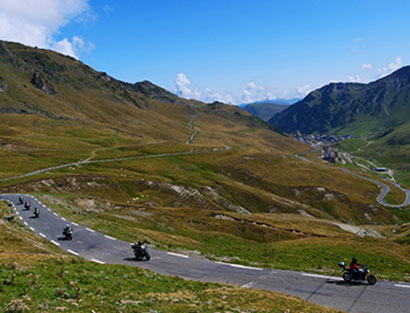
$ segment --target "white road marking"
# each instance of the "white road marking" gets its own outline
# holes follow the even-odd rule
[[[62,220],[67,221],[64,217],[61,217]]]
[[[27,222],[24,221],[23,223],[27,226],[28,226]]]
[[[410,285],[396,284],[395,285],[396,287],[405,288],[410,288]]]
[[[23,219],[20,215],[19,218],[19,219],[23,221]]]
[[[228,264],[232,267],[241,268],[243,269],[256,270],[260,271],[264,269],[260,268],[247,266],[236,264]]]
[[[68,249],[67,251],[72,254],[77,255],[75,256],[79,256],[79,253],[76,252],[72,250]]]
[[[86,227],[87,230],[91,232],[95,233],[95,231],[91,229]]]
[[[28,227],[33,231],[34,231],[36,230],[32,227]]]
[[[44,238],[46,238],[46,236],[42,233],[40,233],[38,234]]]
[[[54,212],[52,213],[56,216],[59,216]]]
[[[189,258],[189,256],[181,254],[171,252],[167,252],[168,255],[170,255],[183,258]]]
[[[250,282],[241,286],[241,287],[246,288],[252,288],[255,284],[257,282],[254,281],[252,282]]]
[[[72,225],[79,226],[77,223],[73,222],[70,223],[74,224]]]
[[[328,279],[341,281],[344,279],[340,277],[326,276],[327,275],[314,274],[306,273],[302,273],[303,276],[318,278]]]
[[[17,215],[19,215],[21,214],[17,211],[16,210]]]
[[[92,258],[91,260],[97,263],[101,264],[105,264],[105,263],[96,259]]]
[[[105,237],[112,240],[116,240],[116,238],[110,237],[112,236],[104,235]]]
[[[60,244],[53,240],[51,240],[52,243],[58,246],[60,246]]]

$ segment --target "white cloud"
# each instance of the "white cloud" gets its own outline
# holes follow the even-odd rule
[[[267,100],[274,100],[279,98],[283,99],[302,98],[306,96],[313,88],[308,84],[289,89],[279,90],[276,88],[267,89],[266,87],[260,86],[251,81],[246,83],[244,88],[238,95],[230,92],[220,92],[209,89],[210,88],[201,89],[195,86],[184,73],[178,73],[174,82],[175,84],[173,90],[178,96],[190,99],[196,99],[208,103],[218,101],[230,104],[250,103],[253,102]]]
[[[194,99],[209,103],[210,102],[218,101],[230,104],[234,103],[234,98],[231,93],[227,92],[216,92],[208,88],[206,88],[203,90],[193,85],[184,73],[179,73],[176,78],[174,82],[175,82],[174,90],[178,96],[183,97],[189,99]]]
[[[265,88],[263,86],[259,86],[257,85],[253,82],[250,82],[246,83],[245,88],[242,92],[242,96],[241,100],[243,103],[247,103],[254,102],[267,99],[267,92],[265,92]]]
[[[402,67],[402,60],[400,57],[396,57],[395,60],[388,65],[377,69],[378,78],[381,78],[388,75],[398,69]]]
[[[362,70],[366,70],[374,68],[373,67],[373,65],[371,64],[363,64],[361,68]]]
[[[184,97],[187,98],[191,98],[194,93],[191,89],[190,87],[191,83],[188,79],[185,74],[181,73],[179,73],[178,75],[177,73],[177,78],[175,80],[175,86],[178,96]]]
[[[359,76],[357,75],[348,75],[348,78],[349,82],[357,83],[361,82],[361,80]]]
[[[83,14],[88,14],[89,10],[88,0],[0,0],[0,39],[19,42],[31,46],[36,46],[42,48],[50,48],[62,53],[70,55],[77,58],[82,48],[89,49],[93,45],[89,43],[85,44],[79,37],[75,36],[71,39],[65,38],[59,41],[54,38],[54,36],[62,26],[67,24],[70,20]]]
[[[300,86],[296,88],[297,92],[297,96],[301,96],[303,97],[307,95],[312,89],[310,85],[306,84],[307,85]]]

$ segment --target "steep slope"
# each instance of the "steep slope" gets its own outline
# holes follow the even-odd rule
[[[287,105],[283,104],[268,102],[257,102],[253,103],[250,103],[243,107],[243,109],[267,122],[270,118],[271,118],[277,113],[283,111],[286,107],[287,109]]]
[[[304,133],[347,133],[361,135],[380,134],[390,129],[410,121],[410,67],[408,66],[400,69],[388,76],[368,84],[346,83],[332,83],[312,92],[303,99],[273,117],[269,122],[285,132],[294,132],[298,130]]]
[[[2,42],[0,51],[0,179],[14,177],[40,169],[48,169],[35,175],[0,181],[0,193],[29,192],[45,199],[52,206],[77,222],[127,240],[146,238],[154,245],[169,250],[189,249],[220,260],[250,264],[280,265],[285,259],[287,268],[307,269],[317,265],[301,258],[308,254],[310,260],[325,243],[338,259],[340,251],[352,246],[350,240],[334,241],[333,234],[344,237],[336,226],[327,222],[318,234],[312,224],[317,218],[354,224],[379,223],[393,224],[408,221],[408,215],[382,207],[374,201],[379,192],[376,185],[340,171],[301,161],[293,155],[311,149],[275,131],[274,127],[238,107],[217,102],[208,104],[180,98],[147,81],[134,84],[119,81],[102,72],[98,72],[74,59],[49,51],[30,48],[14,43]],[[306,252],[300,253],[300,240],[305,240]],[[327,269],[334,267],[335,259],[327,259]],[[53,166],[67,163],[71,166],[49,169]],[[78,164],[79,160],[105,161]],[[362,246],[355,246],[351,253],[355,255]],[[381,247],[385,243],[377,242],[372,247]],[[301,257],[293,264],[294,255]]]

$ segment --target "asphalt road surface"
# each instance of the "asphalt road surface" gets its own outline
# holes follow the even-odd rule
[[[149,262],[135,260],[130,243],[124,242],[69,221],[55,213],[35,198],[27,195],[11,194],[5,194],[0,197],[8,201],[13,207],[22,223],[42,237],[70,253],[98,263],[122,264],[146,268],[161,274],[179,276],[183,278],[198,281],[227,283],[248,288],[276,291],[306,299],[310,302],[335,308],[345,312],[402,313],[410,313],[410,283],[399,283],[380,281],[372,287],[366,283],[346,283],[341,279],[339,270],[335,263],[335,276],[327,276],[308,273],[259,268],[212,261],[204,258],[192,257],[180,254],[151,249],[149,251],[152,257]],[[62,229],[68,223],[73,229],[73,239],[69,241],[62,239]],[[20,195],[31,205],[31,210],[26,210],[18,201]],[[37,206],[40,210],[40,218],[33,218],[33,208]]]

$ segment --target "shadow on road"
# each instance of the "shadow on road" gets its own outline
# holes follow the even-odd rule
[[[343,281],[335,281],[329,280],[325,282],[328,284],[334,284],[340,286],[365,286],[363,285],[367,286],[368,284],[364,282],[356,281],[347,282]]]
[[[62,237],[58,237],[57,240],[60,241],[70,241],[73,239],[69,239],[64,236],[60,236]]]
[[[138,259],[134,257],[127,257],[123,259],[124,261],[135,262],[147,262],[144,260]]]

